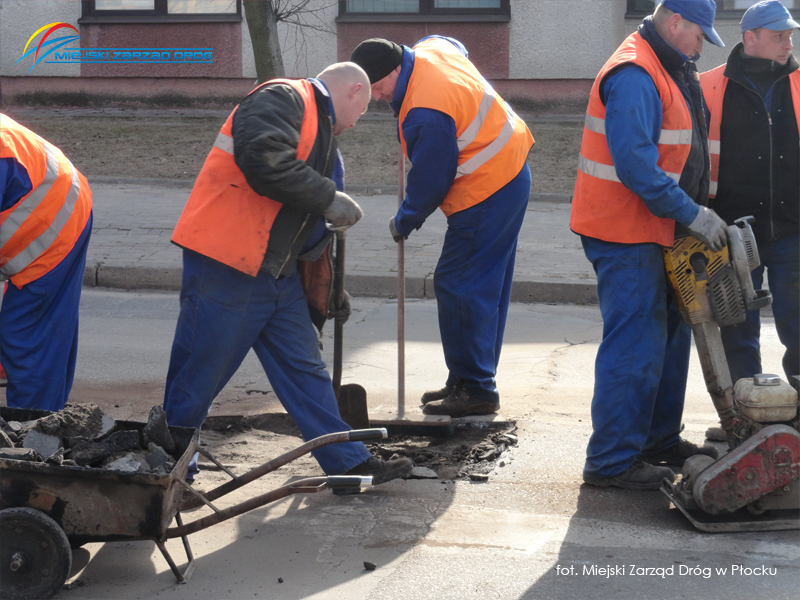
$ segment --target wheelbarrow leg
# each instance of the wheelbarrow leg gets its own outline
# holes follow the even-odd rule
[[[186,567],[181,571],[177,566],[166,548],[164,541],[160,541],[156,540],[156,544],[167,562],[170,568],[175,576],[178,583],[187,583],[195,569],[195,560],[186,535],[181,537],[188,561]],[[180,513],[177,513],[175,517],[178,527],[183,525]]]

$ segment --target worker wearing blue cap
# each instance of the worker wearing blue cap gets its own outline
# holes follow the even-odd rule
[[[661,250],[673,246],[677,227],[719,250],[725,245],[725,222],[707,207],[709,179],[708,145],[703,102],[696,65],[705,40],[722,47],[723,43],[713,26],[717,4],[712,0],[664,0],[619,47],[598,74],[590,94],[571,215],[571,229],[581,235],[583,247],[597,274],[599,303],[604,324],[603,339],[596,358],[592,419],[593,430],[582,477],[587,484],[637,490],[657,490],[664,479],[675,480],[673,469],[695,454],[717,455],[712,446],[701,447],[680,438],[691,336],[670,293]]]
[[[779,1],[769,0],[756,3],[746,11],[741,21],[742,41],[733,48],[725,64],[701,75],[702,87],[710,110],[709,137],[711,141],[712,181],[710,193],[715,211],[730,224],[737,218],[749,215],[756,217],[753,226],[762,265],[751,273],[755,289],[761,289],[766,269],[773,298],[772,308],[779,339],[786,348],[782,364],[788,381],[797,386],[793,376],[800,374],[800,207],[800,66],[792,53],[792,34],[800,25]],[[721,329],[722,338],[733,381],[762,372],[759,337],[760,331],[759,311],[748,311],[745,323]]]

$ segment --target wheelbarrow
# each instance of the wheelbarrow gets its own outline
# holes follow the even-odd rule
[[[129,473],[75,466],[61,466],[15,459],[0,459],[0,598],[51,598],[62,586],[69,575],[72,559],[71,549],[92,542],[149,540],[155,542],[179,583],[186,583],[194,571],[195,561],[186,536],[293,494],[315,493],[339,487],[369,487],[372,477],[350,476],[322,476],[298,480],[225,509],[214,507],[213,501],[320,447],[334,443],[383,439],[387,436],[386,429],[351,430],[320,436],[240,476],[234,475],[198,445],[198,430],[193,428],[169,427],[180,457],[169,475]],[[232,479],[207,493],[198,493],[185,480],[189,464],[195,452],[199,452],[225,472]],[[49,412],[0,407],[0,416],[9,421],[25,421],[45,417]],[[182,539],[187,561],[183,568],[179,568],[165,546],[166,540]],[[214,513],[184,524],[180,511],[208,505]],[[116,430],[143,430],[145,423],[118,421]],[[195,495],[187,501],[182,501],[186,488]]]

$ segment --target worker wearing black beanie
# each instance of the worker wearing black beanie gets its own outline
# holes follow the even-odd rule
[[[352,53],[350,60],[362,67],[369,77],[370,84],[374,84],[388,75],[402,63],[403,57],[403,50],[401,46],[393,42],[379,38],[373,38],[361,42]]]
[[[438,206],[446,215],[448,226],[433,281],[438,307],[440,331],[447,370],[444,387],[422,394],[423,414],[457,417],[497,412],[501,402],[495,379],[509,303],[518,234],[526,211],[532,178],[526,160],[533,141],[530,131],[469,59],[466,47],[454,38],[432,34],[410,47],[375,38],[362,41],[351,54],[351,61],[363,68],[369,78],[373,100],[386,100],[397,117],[397,132],[404,154],[413,164],[407,176],[406,196],[389,224],[390,235],[398,243],[420,227]]]

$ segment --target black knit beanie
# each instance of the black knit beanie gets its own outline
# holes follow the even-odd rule
[[[403,48],[396,43],[380,38],[373,38],[361,42],[354,50],[351,55],[350,60],[362,67],[369,77],[370,84],[374,84],[388,75],[402,63],[403,55]]]

